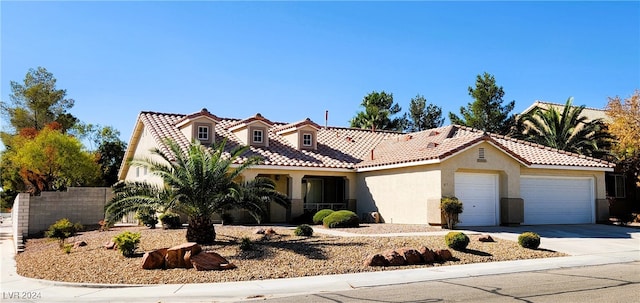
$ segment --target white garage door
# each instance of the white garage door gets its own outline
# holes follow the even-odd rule
[[[494,174],[466,173],[455,173],[455,195],[463,204],[463,211],[459,217],[460,222],[457,226],[491,226],[498,225],[498,176]]]
[[[521,195],[524,201],[524,224],[571,224],[594,223],[594,199],[593,178],[551,178],[529,177],[523,176],[521,179]]]

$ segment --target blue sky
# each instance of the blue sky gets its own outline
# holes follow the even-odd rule
[[[113,126],[121,132],[123,140],[128,141],[139,111],[193,113],[205,107],[218,116],[244,118],[259,112],[272,121],[293,122],[307,117],[324,125],[324,111],[329,110],[329,125],[346,126],[358,110],[363,97],[373,91],[387,91],[407,111],[411,97],[421,94],[431,103],[441,106],[445,117],[471,101],[467,88],[474,85],[476,76],[485,72],[492,74],[505,91],[505,101],[516,100],[516,112],[520,112],[536,100],[564,103],[572,95],[576,103],[598,108],[604,107],[609,96],[627,97],[640,87],[640,2],[272,2],[125,2],[24,2],[1,1],[1,99],[9,102],[9,81],[22,81],[29,68],[44,66],[58,79],[58,88],[64,88],[77,105],[69,111],[85,122]]]

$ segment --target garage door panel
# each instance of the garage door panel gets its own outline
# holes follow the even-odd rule
[[[459,226],[492,226],[497,224],[497,202],[498,198],[497,189],[497,176],[492,174],[484,174],[456,173],[455,178],[455,188],[456,196],[463,204],[463,212],[459,217],[460,221]]]
[[[524,224],[570,224],[593,223],[593,192],[592,179],[584,178],[579,179],[573,178],[539,178],[523,177],[521,180],[521,195],[524,201]]]

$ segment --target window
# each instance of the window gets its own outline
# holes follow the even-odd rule
[[[198,131],[197,136],[198,140],[203,141],[208,141],[209,139],[209,127],[207,126],[198,126]]]
[[[252,142],[255,143],[263,143],[263,130],[253,130],[253,137]]]
[[[612,174],[606,176],[606,181],[607,195],[611,197],[620,198],[625,198],[626,196],[625,175],[616,175]]]
[[[312,138],[312,134],[310,133],[304,133],[302,142],[303,146],[307,146],[308,147],[313,145],[312,142],[313,144]]]

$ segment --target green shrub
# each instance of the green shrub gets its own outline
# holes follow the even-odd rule
[[[250,238],[248,237],[244,237],[241,239],[240,246],[240,250],[244,251],[253,250],[253,244]]]
[[[116,244],[118,248],[125,257],[130,257],[134,255],[134,253],[140,242],[141,234],[139,233],[133,233],[128,231],[122,232],[124,233],[119,234],[113,238],[113,242]]]
[[[455,250],[465,250],[468,245],[470,241],[469,237],[465,234],[462,232],[450,232],[445,235],[445,241],[448,247],[449,247]]]
[[[72,250],[73,246],[72,244],[64,244],[63,246],[63,250],[66,254],[70,254]]]
[[[82,231],[83,227],[79,222],[74,224],[67,219],[68,218],[64,218],[57,221],[52,225],[49,228],[45,233],[46,237],[58,239],[61,242],[59,243],[61,248],[64,246],[64,241],[68,238],[76,235],[78,231]]]
[[[333,213],[334,213],[334,211],[330,209],[322,209],[315,213],[312,220],[314,224],[322,224],[324,219],[324,218]]]
[[[359,218],[354,212],[347,210],[339,210],[341,211],[336,211],[332,213],[323,219],[323,226],[331,228],[344,228],[359,227]]]
[[[159,218],[162,223],[164,228],[171,229],[177,229],[181,227],[182,225],[181,226],[180,216],[177,214],[169,212],[165,212],[159,216]]]
[[[445,227],[450,229],[454,229],[456,224],[459,222],[458,215],[463,212],[463,204],[458,198],[454,197],[443,197],[441,200],[441,211],[444,217],[445,221]]]
[[[313,231],[314,232],[312,227],[306,224],[302,224],[302,225],[297,226],[294,232],[295,235],[298,236],[302,236],[309,237],[313,235]]]
[[[537,233],[531,232],[525,232],[521,234],[520,234],[518,238],[518,244],[523,247],[526,248],[532,249],[536,249],[539,247],[540,243],[540,237]]]
[[[139,210],[136,215],[136,218],[141,221],[143,225],[148,227],[151,229],[155,229],[158,222],[158,220],[156,216],[155,211],[151,210]]]

